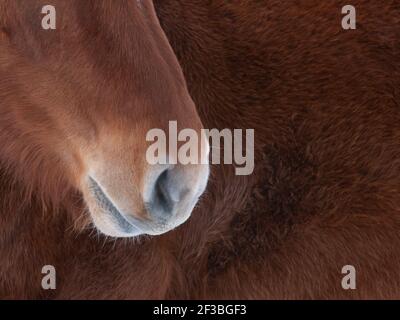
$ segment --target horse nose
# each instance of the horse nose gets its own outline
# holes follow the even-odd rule
[[[190,191],[190,187],[186,182],[184,175],[181,171],[178,166],[168,165],[160,171],[160,170],[149,179],[149,189],[145,198],[145,205],[150,219],[156,222],[164,222],[176,215],[179,205]]]
[[[147,181],[147,187],[143,199],[147,213],[148,225],[152,229],[157,230],[172,229],[183,223],[190,215],[200,196],[204,191],[208,180],[209,168],[208,164],[200,164],[186,165],[179,164],[175,165],[156,166],[151,169]]]

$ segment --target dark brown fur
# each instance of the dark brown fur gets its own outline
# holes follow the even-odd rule
[[[356,0],[351,2],[358,10],[358,30],[346,31],[341,28],[341,9],[345,2],[310,1],[304,2],[254,1],[154,0],[162,25],[181,64],[191,93],[206,128],[256,128],[256,170],[252,176],[236,177],[231,166],[214,166],[207,192],[189,221],[177,230],[159,237],[141,239],[135,242],[106,240],[101,236],[92,236],[88,231],[76,232],[72,225],[83,209],[79,193],[72,191],[53,194],[57,201],[58,214],[51,214],[52,207],[45,207],[39,191],[32,189],[30,201],[18,190],[26,190],[5,167],[1,169],[0,276],[0,294],[4,298],[272,298],[400,298],[400,86],[400,7],[397,1],[376,2]],[[57,268],[58,286],[56,291],[42,291],[40,267],[52,263]],[[347,264],[354,265],[358,271],[357,290],[344,291],[341,287],[341,267]]]

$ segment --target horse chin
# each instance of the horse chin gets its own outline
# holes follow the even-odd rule
[[[107,236],[119,238],[126,238],[139,236],[145,233],[141,229],[128,222],[120,213],[120,217],[112,216],[116,213],[111,213],[106,210],[97,204],[96,200],[85,198],[88,207],[93,224],[99,232]]]
[[[154,176],[148,175],[145,183],[148,187],[139,192],[132,184],[130,179],[125,176],[119,179],[113,175],[108,176],[104,171],[92,171],[83,176],[80,185],[81,190],[93,224],[103,234],[113,237],[134,237],[142,235],[157,236],[168,232],[178,227],[188,220],[206,187],[209,174],[209,166],[200,166],[194,175],[189,169],[189,173],[183,170],[176,172],[170,169],[158,170]],[[125,192],[132,189],[137,192]]]
[[[132,222],[132,220],[125,217],[124,215],[120,214],[120,217],[115,217],[114,215],[95,204],[90,204],[91,201],[86,200],[92,221],[98,231],[107,236],[119,238],[131,238],[143,235],[156,236],[162,235],[175,229],[186,222],[190,217],[196,203],[192,204],[177,217],[173,224],[165,224],[150,228],[145,226],[143,222]]]
[[[119,238],[131,238],[143,235],[157,236],[168,232],[178,227],[188,220],[195,206],[198,201],[198,197],[181,204],[174,220],[169,222],[155,224],[148,221],[136,218],[131,214],[128,215],[121,212],[113,202],[103,193],[94,180],[89,178],[83,192],[85,201],[91,217],[92,222],[98,231],[107,236]]]
[[[102,209],[89,206],[90,214],[94,225],[98,231],[107,236],[119,238],[129,238],[136,237],[142,235],[158,236],[168,232],[186,221],[190,215],[187,215],[187,218],[182,219],[182,221],[175,226],[160,226],[160,228],[156,228],[144,230],[137,226],[126,221],[126,225],[121,225],[121,222],[120,222],[114,218],[110,217],[110,214]]]
[[[106,214],[102,213],[96,214],[91,211],[91,215],[93,223],[98,231],[107,236],[118,238],[131,238],[139,236],[143,234],[140,230],[132,226],[132,228],[128,231],[121,229],[119,225],[110,219],[108,219]]]

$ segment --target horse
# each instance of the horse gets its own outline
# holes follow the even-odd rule
[[[341,23],[341,2],[286,3],[278,1],[185,1],[173,0],[133,1],[54,1],[59,25],[57,31],[33,31],[42,1],[21,2],[1,0],[0,106],[1,184],[0,293],[3,298],[77,299],[337,299],[398,298],[400,285],[399,268],[400,139],[399,120],[400,72],[399,57],[400,10],[395,1],[375,4],[354,0],[352,4],[357,10],[357,30],[343,30]],[[187,222],[175,229],[182,221],[175,221],[161,230],[157,226],[140,228],[144,234],[122,238],[121,225],[96,221],[96,217],[116,213],[95,203],[89,192],[99,190],[100,198],[122,204],[125,212],[141,212],[138,188],[145,179],[146,165],[136,158],[144,153],[144,132],[153,127],[165,128],[171,118],[191,128],[251,128],[255,130],[255,171],[250,176],[237,176],[232,165],[212,165],[207,188]],[[57,271],[57,290],[44,290],[40,286],[42,265],[54,265]],[[192,190],[203,191],[208,170],[203,166],[168,168],[199,177]],[[356,290],[344,290],[342,268],[351,264],[356,271]],[[149,179],[164,185],[163,167]],[[81,180],[90,164],[96,168],[89,172],[89,188]],[[166,213],[168,195],[156,193],[164,205],[159,211]],[[136,227],[141,215],[126,220]],[[104,193],[104,184],[107,188],[116,192]],[[119,183],[134,189],[125,190]]]
[[[1,1],[1,121],[0,144],[2,148],[1,163],[3,181],[9,181],[21,207],[11,205],[2,216],[3,227],[7,224],[16,231],[20,226],[29,224],[25,219],[35,216],[39,224],[43,210],[48,211],[47,218],[64,207],[63,202],[71,202],[67,195],[79,191],[87,208],[88,217],[98,231],[109,237],[136,237],[142,235],[158,235],[175,228],[189,218],[193,208],[206,187],[209,169],[207,164],[174,165],[171,161],[151,166],[146,158],[147,143],[146,133],[153,128],[166,129],[173,118],[180,126],[200,132],[202,125],[188,90],[179,64],[158,22],[152,2],[121,1],[117,3],[105,2],[57,1],[52,4],[59,19],[55,30],[43,29],[41,24],[43,1],[16,2]],[[13,234],[2,229],[2,246],[7,256]],[[1,291],[7,295],[7,288],[18,288],[9,276],[4,276]],[[2,193],[3,203],[13,201],[6,182]],[[205,158],[207,158],[208,141],[204,140]],[[36,234],[32,240],[40,243],[41,236]],[[21,242],[21,255],[28,249]],[[176,155],[169,153],[164,156],[172,160]],[[38,203],[42,209],[35,208],[34,203]],[[23,213],[28,207],[31,214]]]

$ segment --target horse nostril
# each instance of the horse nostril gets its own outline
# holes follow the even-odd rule
[[[147,199],[146,203],[146,207],[151,217],[149,218],[156,220],[160,222],[165,221],[169,218],[174,215],[177,208],[178,203],[180,202],[182,193],[181,194],[179,177],[174,167],[170,167],[161,172],[156,178],[151,191],[151,196]]]
[[[158,178],[155,184],[154,205],[167,212],[170,213],[173,211],[174,206],[178,199],[173,199],[171,191],[172,186],[168,184],[170,183],[169,178],[170,170],[168,169],[164,171]]]

